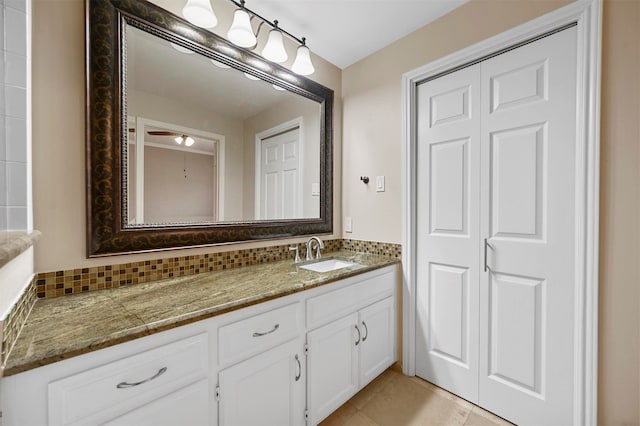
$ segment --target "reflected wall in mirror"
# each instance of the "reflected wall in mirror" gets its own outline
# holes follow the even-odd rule
[[[86,3],[89,22],[87,39],[87,250],[89,257],[121,253],[330,233],[332,229],[332,121],[333,91],[307,78],[300,76],[249,51],[236,47],[217,35],[197,27],[151,3],[138,0],[93,0]]]
[[[320,218],[320,106],[318,102],[293,93],[278,85],[247,77],[245,73],[127,24],[126,29],[126,103],[129,122],[127,168],[127,224],[200,223],[311,218]],[[184,135],[195,142],[187,146],[181,142]]]

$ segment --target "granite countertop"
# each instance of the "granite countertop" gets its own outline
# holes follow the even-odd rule
[[[313,272],[301,268],[289,260],[192,275],[113,289],[103,290],[52,299],[41,299],[37,301],[6,361],[4,377],[75,356],[204,319],[273,299],[326,284],[365,272],[398,263],[397,259],[350,252],[325,253],[325,258],[336,257],[357,263],[357,265],[324,273]]]
[[[2,267],[25,251],[30,247],[40,238],[41,234],[39,231],[35,230],[31,233],[21,232],[7,232],[0,240],[0,267]]]

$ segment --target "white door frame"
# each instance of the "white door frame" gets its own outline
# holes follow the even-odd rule
[[[416,251],[417,191],[416,88],[420,82],[457,69],[571,24],[576,24],[578,33],[577,50],[577,99],[576,194],[575,202],[577,212],[575,235],[575,290],[574,405],[574,424],[596,425],[597,421],[597,343],[598,295],[598,237],[600,92],[601,18],[602,0],[578,0],[573,3],[495,36],[425,65],[402,75],[402,114],[403,126],[402,162],[403,248],[402,252],[403,280],[403,374],[415,375]]]
[[[136,195],[138,200],[144,200],[144,146],[154,146],[168,149],[172,149],[210,155],[211,153],[197,150],[188,150],[182,147],[169,147],[145,143],[145,126],[157,127],[171,130],[172,131],[197,136],[216,141],[216,151],[212,155],[215,156],[217,176],[217,194],[216,205],[214,211],[215,221],[224,221],[225,179],[225,136],[221,134],[205,131],[137,116],[135,117],[136,137],[136,181],[134,186]],[[136,202],[136,220],[139,224],[141,217],[144,224],[144,202]],[[129,184],[129,191],[132,187],[131,182]]]
[[[302,162],[304,145],[303,140],[303,118],[301,116],[255,134],[255,191],[254,189],[255,196],[254,217],[257,221],[261,219],[262,175],[261,177],[262,161],[262,141],[270,137],[298,128],[298,204],[296,207],[298,213],[296,217],[302,215],[302,187],[303,177]]]

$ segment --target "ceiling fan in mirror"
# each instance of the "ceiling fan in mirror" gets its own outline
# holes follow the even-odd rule
[[[174,140],[179,145],[183,144],[188,147],[192,146],[196,142],[193,138],[185,134],[182,134],[169,131],[147,131],[147,134],[154,136],[170,136],[175,137]]]

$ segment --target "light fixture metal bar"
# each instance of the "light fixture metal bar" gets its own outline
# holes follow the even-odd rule
[[[243,0],[239,1],[233,0],[227,0],[234,4],[240,8],[246,10],[250,15],[254,16],[270,25],[273,29],[277,28],[277,29],[302,45],[306,45],[306,38],[303,37],[302,39],[299,38],[275,24],[276,21],[273,22],[261,16],[261,15],[246,7]]]

